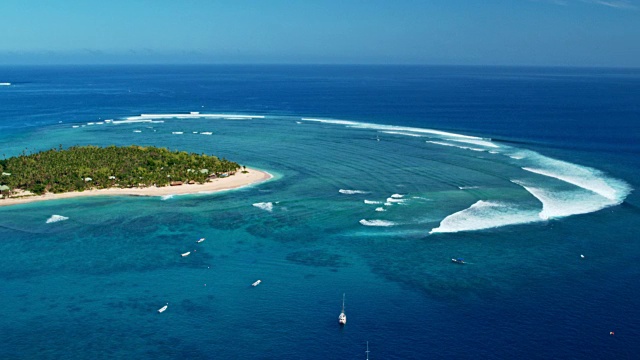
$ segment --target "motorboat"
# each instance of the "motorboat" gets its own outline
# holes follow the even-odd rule
[[[182,253],[181,256],[184,257],[189,256],[191,252],[185,252],[187,253]]]
[[[258,280],[253,283],[252,284],[253,288],[254,287],[258,286],[261,282],[261,280]]]
[[[466,264],[466,263],[463,258],[454,258],[453,257],[452,262],[459,264]]]
[[[163,313],[168,307],[168,303],[159,309],[158,310],[159,313]]]
[[[345,311],[345,295],[343,292],[343,299],[342,310],[340,314],[338,319],[340,324],[343,325],[345,325],[347,321],[347,319]]]
[[[197,243],[201,243],[205,241],[205,238],[199,238],[201,239],[197,240]]]

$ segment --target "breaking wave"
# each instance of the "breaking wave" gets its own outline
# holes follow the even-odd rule
[[[540,187],[526,185],[522,181],[512,181],[521,186],[540,201],[542,204],[542,210],[539,214],[539,217],[544,220],[594,212],[609,206],[616,205],[617,202],[598,195],[590,191],[579,188],[565,191],[550,191]]]
[[[357,194],[365,194],[369,193],[369,192],[361,190],[355,190],[341,189],[340,188],[339,193],[344,194],[350,195]]]
[[[390,221],[382,220],[372,220],[360,219],[359,223],[365,226],[386,227],[388,227],[396,225],[396,223]]]
[[[262,202],[260,203],[256,203],[252,204],[253,206],[266,211],[272,212],[273,208],[273,203],[271,202]]]
[[[367,204],[379,204],[383,203],[381,201],[377,201],[367,200],[365,198],[364,203]]]
[[[47,218],[46,223],[53,223],[62,221],[70,219],[69,218],[64,216],[58,215],[53,215],[48,219]]]
[[[632,190],[631,186],[625,182],[611,177],[599,170],[551,158],[533,151],[496,143],[489,139],[429,129],[384,125],[332,119],[301,118],[306,121],[340,125],[352,128],[373,130],[391,134],[427,137],[425,143],[487,153],[504,155],[509,160],[500,162],[500,166],[508,166],[512,168],[516,177],[523,180],[512,181],[519,185],[543,205],[539,207],[523,207],[521,199],[480,200],[466,209],[450,215],[442,220],[439,227],[434,228],[430,233],[445,232],[471,231],[532,222],[592,212],[622,203]],[[400,203],[405,200],[395,194],[384,201],[385,207]],[[461,190],[475,189],[486,186],[459,186]],[[340,190],[341,193],[360,193],[357,191]],[[546,179],[536,178],[543,175]]]
[[[521,224],[541,221],[538,210],[529,210],[520,208],[518,205],[499,202],[486,201],[480,200],[475,203],[468,208],[450,215],[441,221],[440,226],[431,230],[429,234],[438,233],[451,233],[455,232],[487,229],[510,225]]]

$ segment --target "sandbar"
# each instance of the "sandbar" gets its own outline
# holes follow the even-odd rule
[[[159,196],[189,194],[204,193],[210,193],[227,190],[235,189],[263,182],[272,178],[273,176],[267,172],[246,167],[246,173],[239,171],[235,174],[227,177],[214,179],[204,184],[185,184],[177,186],[152,187],[136,188],[122,188],[94,189],[82,191],[76,191],[56,194],[50,193],[39,195],[0,199],[0,206],[4,206],[41,201],[80,197],[91,196]]]

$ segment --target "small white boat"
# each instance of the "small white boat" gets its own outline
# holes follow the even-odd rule
[[[167,304],[159,309],[158,310],[159,313],[163,313],[168,307],[168,302]]]
[[[343,292],[343,301],[342,310],[340,314],[338,319],[340,324],[343,325],[345,325],[347,321],[347,319],[345,311],[345,304],[344,306],[345,300],[345,295]]]
[[[201,239],[197,240],[197,243],[201,243],[205,241],[205,238],[199,238]]]
[[[185,252],[187,253],[182,253],[181,256],[184,257],[189,256],[191,252]]]
[[[253,288],[254,287],[258,286],[261,282],[261,280],[258,280],[253,283],[252,284]]]

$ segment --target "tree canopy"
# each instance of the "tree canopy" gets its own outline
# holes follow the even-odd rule
[[[166,186],[175,181],[205,183],[210,175],[218,175],[236,171],[241,165],[231,161],[204,154],[189,153],[182,151],[171,151],[165,148],[133,146],[124,147],[109,146],[104,148],[93,146],[78,146],[67,149],[53,149],[32,154],[27,154],[0,160],[0,185],[7,185],[11,190],[20,189],[39,194],[46,192],[58,193],[72,191],[81,191],[94,188],[99,189],[114,187]]]

